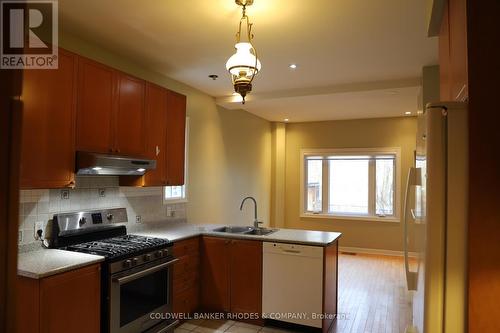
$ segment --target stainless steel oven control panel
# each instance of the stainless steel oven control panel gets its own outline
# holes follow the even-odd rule
[[[129,269],[160,259],[170,257],[173,259],[173,250],[172,246],[167,248],[163,248],[141,254],[114,262],[109,265],[111,275],[112,274]]]

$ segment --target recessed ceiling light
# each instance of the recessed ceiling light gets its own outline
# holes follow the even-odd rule
[[[405,114],[406,115],[411,115],[411,112],[410,111],[406,111]]]
[[[298,68],[297,67],[297,64],[291,64],[290,63],[289,68],[294,69]]]
[[[284,121],[287,122],[289,121],[289,118],[285,118]]]

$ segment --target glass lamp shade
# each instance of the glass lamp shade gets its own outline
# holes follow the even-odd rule
[[[256,61],[256,56],[250,51],[254,48],[250,43],[246,42],[242,42],[235,44],[236,53],[231,56],[228,60],[226,64],[226,69],[233,75],[237,77],[241,77],[243,76],[250,77],[259,72],[261,68],[261,64],[259,60]]]

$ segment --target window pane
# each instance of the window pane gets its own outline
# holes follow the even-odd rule
[[[185,187],[184,185],[182,186],[169,186],[165,187],[165,199],[185,199]]]
[[[353,159],[351,160],[329,160],[329,173],[330,177],[329,190],[330,195],[329,208],[329,213],[352,214],[368,214],[368,192],[369,184],[368,180],[369,160],[364,160]]]
[[[376,215],[394,215],[394,205],[393,201],[394,197],[394,159],[385,159],[383,160],[376,160]]]
[[[322,160],[308,160],[307,163],[307,211],[321,212],[322,210]]]

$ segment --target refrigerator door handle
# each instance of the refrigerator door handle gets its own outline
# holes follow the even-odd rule
[[[409,207],[410,191],[413,186],[417,185],[421,185],[420,178],[420,168],[410,167],[408,174],[405,195],[403,215],[403,219],[404,237],[403,241],[404,253],[404,257],[405,273],[407,282],[407,286],[408,290],[417,290],[417,272],[410,271],[409,262],[408,240],[409,236],[408,219],[409,211]]]

